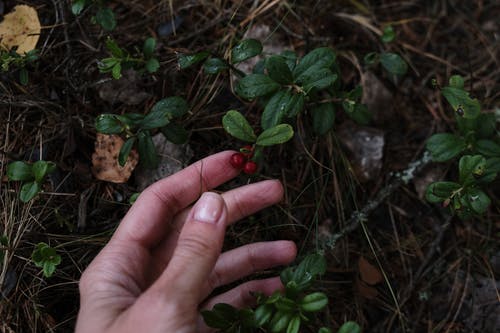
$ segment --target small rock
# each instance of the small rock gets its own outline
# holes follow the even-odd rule
[[[172,21],[164,22],[159,25],[157,29],[157,32],[159,37],[165,37],[170,35],[175,31],[173,30],[177,30],[184,21],[183,17],[176,15],[174,17],[173,23]]]
[[[167,141],[163,134],[159,133],[153,137],[154,145],[159,158],[158,166],[155,170],[140,168],[136,171],[135,179],[137,184],[138,190],[141,191],[151,184],[161,179],[171,175],[181,170],[188,165],[189,162],[193,155],[192,151],[188,145],[177,145]]]
[[[349,157],[359,181],[364,182],[374,179],[379,175],[382,167],[383,151],[385,142],[384,137],[384,132],[378,129],[364,126],[360,126],[350,122],[340,128],[338,132],[339,138],[349,151]]]
[[[138,105],[152,95],[143,90],[137,85],[140,80],[140,76],[135,70],[124,70],[121,78],[117,80],[113,79],[106,82],[99,86],[98,92],[100,98],[112,104],[119,102],[129,105]]]

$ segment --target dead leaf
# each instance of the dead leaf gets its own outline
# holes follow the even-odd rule
[[[34,8],[26,5],[19,5],[14,7],[14,10],[10,13],[4,16],[3,20],[0,24],[0,46],[10,50],[17,45],[17,54],[23,54],[32,50],[35,49],[40,35],[41,27],[37,12]]]
[[[138,163],[138,153],[134,150],[131,151],[126,163],[123,167],[119,165],[118,160],[120,150],[124,143],[123,139],[115,135],[109,135],[98,133],[95,144],[95,151],[92,157],[92,173],[97,179],[116,183],[123,183],[127,181],[131,175],[132,172]]]
[[[375,285],[383,281],[383,277],[381,273],[378,268],[370,264],[365,258],[361,256],[359,259],[358,263],[358,267],[361,278],[361,280],[365,282],[369,285]]]
[[[369,285],[363,281],[358,277],[357,276],[356,283],[356,288],[359,294],[365,298],[370,299],[375,299],[378,295],[378,290],[374,287]]]

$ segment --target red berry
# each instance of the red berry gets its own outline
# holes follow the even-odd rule
[[[242,169],[245,165],[246,161],[246,157],[241,153],[234,153],[230,158],[230,163],[234,168],[238,169]]]
[[[250,175],[255,173],[257,169],[257,164],[253,161],[249,161],[247,162],[246,162],[243,168],[243,172]]]

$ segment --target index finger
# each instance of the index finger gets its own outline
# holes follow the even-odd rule
[[[150,248],[158,244],[160,240],[164,238],[173,217],[180,211],[192,203],[204,192],[216,187],[238,175],[240,171],[230,166],[229,159],[235,151],[225,151],[207,157],[172,175],[153,184],[143,191],[135,203],[123,219],[113,236],[115,240],[135,242],[146,248]]]

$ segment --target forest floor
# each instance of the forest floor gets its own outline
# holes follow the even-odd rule
[[[251,177],[243,175],[218,190],[273,177],[282,181],[286,198],[278,205],[229,227],[224,248],[228,249],[255,241],[286,239],[295,241],[301,255],[322,249],[329,265],[317,288],[329,294],[329,307],[306,331],[316,332],[321,325],[336,329],[347,320],[357,321],[366,332],[500,332],[500,188],[498,180],[486,189],[492,203],[484,216],[462,221],[447,210],[424,199],[425,188],[430,182],[457,177],[457,162],[433,163],[424,158],[426,140],[434,133],[455,130],[454,111],[431,82],[444,86],[452,74],[464,76],[466,89],[480,101],[483,113],[497,113],[497,131],[499,127],[500,4],[494,0],[382,1],[351,0],[335,1],[246,0],[182,1],[166,0],[104,1],[116,15],[116,29],[107,32],[92,21],[100,1],[94,1],[77,16],[71,13],[71,0],[0,1],[0,18],[21,3],[36,8],[42,28],[37,45],[40,58],[26,67],[29,77],[27,85],[19,83],[19,71],[14,67],[0,74],[0,236],[5,235],[4,260],[0,264],[0,332],[72,332],[78,309],[78,279],[85,268],[104,245],[130,206],[129,198],[151,181],[151,171],[137,169],[125,184],[97,180],[91,168],[96,139],[95,120],[100,113],[146,113],[159,99],[177,95],[186,99],[191,110],[180,121],[189,134],[187,145],[169,145],[154,176],[160,177],[218,151],[240,148],[243,144],[225,133],[220,120],[229,109],[238,109],[257,127],[262,109],[257,103],[249,103],[235,97],[233,79],[227,72],[208,76],[198,64],[180,71],[177,56],[206,50],[227,58],[231,47],[245,37],[261,39],[268,54],[292,49],[301,56],[317,47],[331,47],[336,53],[342,87],[348,91],[361,84],[364,101],[373,117],[367,125],[359,125],[338,111],[333,129],[323,136],[313,135],[307,110],[291,123],[297,135],[290,142],[267,149],[259,173]],[[132,51],[150,37],[157,39],[155,54],[161,66],[154,74],[126,71],[119,81],[98,70],[99,60],[110,56],[104,45],[109,35],[123,48]],[[36,161],[41,159],[54,162],[57,167],[44,184],[42,193],[26,204],[19,200],[20,183],[6,180],[6,166],[14,160]],[[394,79],[380,66],[364,64],[364,56],[371,52],[391,52],[399,54],[408,64],[407,74]],[[34,247],[41,241],[56,249],[62,260],[51,277],[46,279],[31,258]],[[394,28],[395,38],[389,43],[380,39],[386,26]],[[403,181],[400,174],[415,162],[421,164]],[[178,165],[163,165],[173,159]]]

